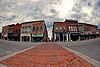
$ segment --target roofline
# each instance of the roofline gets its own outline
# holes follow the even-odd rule
[[[97,25],[85,23],[79,23],[77,24],[82,24],[87,25],[96,26],[97,28]]]
[[[78,20],[68,19],[66,19],[65,22],[78,22]]]
[[[46,22],[43,20],[39,20],[35,21],[31,21],[20,23],[23,24],[31,23],[40,22]]]
[[[64,22],[54,22],[54,24],[57,23],[66,23]]]

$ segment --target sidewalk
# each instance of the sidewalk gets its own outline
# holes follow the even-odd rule
[[[5,65],[9,67],[94,67],[94,65],[88,62],[77,55],[73,53],[72,52],[67,50],[55,43],[46,43],[44,44],[43,44],[28,50],[24,52],[19,53],[14,56],[11,57],[5,60],[1,61],[0,62],[0,63]]]

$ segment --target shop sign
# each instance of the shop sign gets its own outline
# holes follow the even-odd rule
[[[32,37],[43,37],[43,34],[32,34]]]

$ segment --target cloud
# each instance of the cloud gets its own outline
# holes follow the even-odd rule
[[[100,20],[100,0],[0,0],[0,27],[4,26],[3,25],[15,23],[19,22],[20,23],[26,21],[35,20],[39,20],[44,19],[46,22],[46,26],[47,24],[48,31],[52,29],[53,22],[58,21],[63,21],[67,18],[76,19],[80,21],[85,21],[83,22],[94,24],[98,24],[98,23]],[[51,34],[48,35],[51,36]]]

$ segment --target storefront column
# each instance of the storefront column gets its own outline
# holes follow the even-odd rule
[[[56,38],[56,33],[54,33],[54,43]]]
[[[80,34],[79,37],[78,41],[80,41]]]
[[[31,43],[31,37],[30,35],[29,40]]]
[[[60,41],[60,32],[59,34],[59,43]]]
[[[68,41],[68,33],[66,33],[66,41]]]
[[[20,36],[20,41],[22,41],[22,36]]]
[[[63,33],[63,42],[65,41],[64,38],[65,40],[64,35],[65,33]]]
[[[71,34],[69,32],[69,41],[71,41]]]

